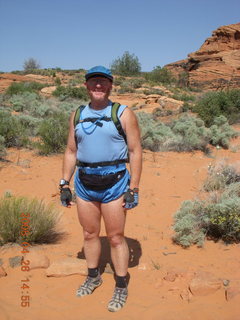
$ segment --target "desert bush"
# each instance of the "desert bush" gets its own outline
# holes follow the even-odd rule
[[[66,86],[68,87],[60,86],[58,86],[54,92],[53,90],[53,95],[60,98],[62,100],[64,100],[68,98],[73,98],[80,99],[86,101],[88,101],[89,98],[88,95],[86,88],[82,87],[79,88],[77,87]]]
[[[209,142],[209,130],[204,126],[204,122],[202,120],[188,115],[185,115],[174,121],[170,124],[172,131],[177,138],[171,139],[173,140],[168,141],[167,146],[167,150],[178,151],[189,151],[198,150],[207,151],[207,146]]]
[[[151,94],[156,95],[164,95],[164,91],[161,90],[156,88],[152,88],[150,89],[145,89],[141,92],[143,92],[143,94],[148,95],[153,95]]]
[[[181,72],[178,76],[178,78],[177,83],[179,87],[188,87],[189,83],[189,73],[187,72]]]
[[[10,112],[0,110],[0,136],[4,137],[4,143],[5,147],[19,147],[27,145],[28,141],[28,139],[25,128],[22,125],[19,120],[17,116],[13,116]]]
[[[222,115],[213,119],[213,125],[210,127],[211,135],[210,143],[215,146],[220,146],[227,149],[229,148],[230,139],[237,137],[239,135],[229,124],[226,117]]]
[[[57,76],[54,82],[56,86],[60,86],[61,84],[61,79],[58,77]]]
[[[214,166],[209,166],[208,176],[204,184],[204,189],[209,192],[209,197],[205,200],[184,201],[179,209],[174,216],[174,223],[173,228],[175,232],[173,240],[181,246],[186,247],[195,244],[202,246],[206,238],[211,239],[215,241],[222,240],[227,243],[240,242],[240,174],[236,172],[234,166],[224,165],[221,163]]]
[[[33,92],[23,92],[25,93],[13,95],[9,100],[12,105],[12,107],[15,111],[22,112],[25,114],[30,115],[34,117],[40,118],[48,116],[52,114],[56,109],[50,99],[46,99]]]
[[[134,78],[130,79],[130,78],[126,80],[122,80],[118,82],[120,86],[120,89],[118,89],[118,93],[122,94],[125,93],[131,93],[135,92],[135,89],[140,88],[144,82],[144,80],[140,78]]]
[[[197,244],[198,246],[202,246],[206,238],[216,241],[220,239],[227,243],[240,242],[240,199],[237,195],[230,198],[220,197],[217,202],[201,201],[185,201],[178,212],[174,215],[174,224],[173,228],[175,232],[173,239],[175,242],[184,247],[189,247],[190,245]]]
[[[37,61],[37,60],[31,57],[24,61],[24,63],[23,67],[25,72],[30,72],[35,69],[39,69],[40,68],[40,64]]]
[[[40,243],[55,243],[61,236],[63,234],[57,231],[57,223],[60,217],[60,215],[52,204],[45,204],[42,200],[34,199],[29,199],[25,197],[5,196],[0,199],[0,244],[2,245],[9,242],[16,243],[28,242],[29,244]],[[29,228],[22,228],[25,222],[25,226],[29,226]],[[24,232],[23,230],[28,231],[30,232]]]
[[[24,114],[19,114],[18,117],[18,119],[20,123],[25,130],[27,135],[30,136],[36,136],[38,131],[41,120],[30,115]]]
[[[202,201],[192,201],[188,200],[183,202],[180,208],[177,212],[174,217],[174,224],[173,228],[176,234],[173,237],[174,242],[184,247],[188,247],[193,244],[197,244],[198,246],[202,246],[204,242],[206,234],[206,230],[204,226],[208,223],[208,218],[205,214],[205,203]]]
[[[208,128],[204,126],[204,121],[196,117],[190,116],[187,114],[182,115],[181,117],[167,124],[164,124],[156,117],[164,115],[160,109],[155,109],[152,115],[141,112],[137,114],[142,134],[142,147],[154,151],[175,151],[179,152],[199,150],[206,152],[210,152],[208,147],[209,143],[215,144],[217,141],[219,145],[227,147],[229,146],[229,139],[235,136],[236,134],[226,122],[223,126],[222,124],[224,119],[216,119],[216,123],[214,128]]]
[[[120,89],[118,89],[118,93],[121,94],[127,93],[131,93],[135,92],[134,87],[133,89],[132,85],[130,81],[124,81],[121,85]]]
[[[207,226],[207,235],[210,239],[217,240],[222,239],[225,243],[240,242],[240,197],[234,196],[228,199],[224,198],[223,200],[221,197],[219,203],[211,203],[207,205],[206,209],[206,213],[209,218],[209,222]]]
[[[237,180],[235,180],[239,182],[233,182],[228,185],[225,186],[224,190],[221,195],[221,197],[223,200],[235,197],[240,197],[240,176],[238,176]]]
[[[139,125],[141,129],[141,140],[142,146],[144,149],[148,149],[152,151],[159,151],[166,140],[173,138],[174,138],[174,135],[171,129],[167,126],[161,122],[154,119],[153,115],[142,112],[138,112],[137,115],[139,123]]]
[[[5,140],[3,136],[0,135],[0,160],[3,159],[6,154],[5,144]]]
[[[156,66],[151,72],[145,73],[145,79],[148,81],[156,83],[169,84],[170,84],[176,81],[172,74],[169,70],[165,68],[161,68],[160,66]]]
[[[125,76],[133,76],[139,74],[141,70],[141,65],[139,61],[138,57],[133,54],[130,54],[127,50],[122,56],[113,61],[110,68],[114,74]]]
[[[37,92],[41,90],[42,88],[46,87],[46,84],[42,84],[37,82],[13,82],[7,89],[5,94],[11,96],[17,94],[21,94],[25,92]]]
[[[240,89],[234,89],[232,90],[217,92],[209,92],[203,95],[201,99],[195,104],[193,111],[197,112],[202,119],[204,120],[205,124],[209,127],[214,124],[214,118],[218,117],[222,115],[226,117],[230,124],[237,123],[240,119]]]
[[[84,104],[84,101],[80,101],[75,99],[70,99],[72,100],[64,101],[60,101],[60,102],[57,107],[60,111],[70,114],[72,111],[76,110],[78,106],[86,104],[86,101]]]
[[[54,115],[42,121],[39,128],[38,134],[41,139],[41,143],[37,143],[36,145],[39,150],[40,154],[48,155],[47,154],[63,152],[66,146],[68,131],[68,115],[65,113],[55,113]]]
[[[24,93],[20,93],[12,95],[9,101],[11,104],[14,111],[19,112],[23,112],[30,113],[30,110],[35,106],[39,106],[40,104],[41,99],[39,95],[34,92],[22,92]]]
[[[186,102],[193,101],[195,100],[195,96],[194,95],[190,95],[185,93],[175,93],[172,97],[173,99],[182,101]]]
[[[125,77],[123,80],[123,77],[118,77],[120,78],[114,78],[114,85],[116,86],[120,86],[121,85],[124,80],[125,82]]]
[[[215,164],[217,165],[209,165],[208,170],[208,175],[203,185],[203,189],[208,192],[223,189],[228,185],[238,182],[240,182],[240,171],[238,171],[234,165],[230,165],[223,162],[219,163]]]

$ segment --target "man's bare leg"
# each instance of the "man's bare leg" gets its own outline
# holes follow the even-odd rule
[[[112,261],[114,265],[116,276],[116,285],[111,299],[108,304],[108,310],[112,312],[118,311],[125,305],[127,298],[128,294],[127,283],[127,275],[129,256],[129,250],[126,241],[124,237],[124,230],[126,218],[126,213],[122,205],[123,201],[122,197],[106,204],[101,204],[101,211],[104,219],[106,231],[110,244]]]
[[[126,276],[128,268],[129,255],[129,251],[128,246],[124,237],[124,230],[126,218],[126,214],[125,210],[122,206],[122,197],[118,199],[107,203],[101,203],[101,209],[102,213],[105,224],[106,231],[110,244],[111,252],[111,256],[115,271],[118,276]]]
[[[88,269],[88,276],[85,282],[81,285],[77,291],[77,296],[83,296],[91,294],[97,287],[101,285],[102,281],[99,272],[98,268],[99,260],[101,252],[101,245],[99,237],[101,222],[101,217],[100,206],[98,202],[89,202],[77,197],[77,203],[78,217],[83,229],[84,241],[84,253],[86,258]],[[90,275],[93,271],[94,275]]]

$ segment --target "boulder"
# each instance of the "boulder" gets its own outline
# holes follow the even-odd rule
[[[192,279],[189,285],[189,289],[194,296],[205,296],[213,293],[220,289],[222,286],[222,281],[211,277],[200,276],[202,277],[197,277]]]
[[[46,255],[33,251],[31,251],[25,255],[24,260],[29,260],[30,263],[29,264],[30,270],[40,268],[48,268],[50,263],[48,258]]]
[[[46,276],[51,277],[49,276],[55,277],[59,277],[71,275],[75,274],[86,275],[87,275],[87,268],[86,261],[84,260],[79,259],[75,258],[66,258],[53,262],[46,270]]]

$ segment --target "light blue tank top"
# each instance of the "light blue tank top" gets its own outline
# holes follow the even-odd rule
[[[106,161],[112,161],[120,159],[126,159],[128,151],[127,146],[124,139],[122,135],[120,135],[113,122],[114,121],[110,121],[100,120],[104,116],[111,118],[111,109],[112,103],[113,102],[109,101],[109,105],[104,109],[98,110],[93,109],[88,105],[81,111],[80,119],[91,118],[99,118],[99,121],[103,126],[99,126],[90,122],[78,123],[75,129],[75,133],[77,141],[77,159],[81,161],[90,163]],[[128,106],[120,105],[118,112],[118,117],[119,119],[124,109]]]

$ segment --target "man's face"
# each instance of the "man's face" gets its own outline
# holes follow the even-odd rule
[[[98,101],[105,101],[109,97],[112,87],[112,82],[108,79],[104,77],[94,77],[87,80],[85,84],[89,94],[91,100]]]

